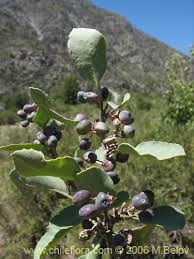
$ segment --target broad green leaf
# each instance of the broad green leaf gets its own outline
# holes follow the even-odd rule
[[[159,160],[163,160],[172,158],[178,156],[185,156],[185,152],[182,146],[178,144],[172,143],[163,142],[159,141],[147,141],[149,142],[144,142],[139,144],[135,147],[134,147],[127,143],[123,143],[119,145],[118,150],[122,152],[129,153],[134,150],[137,154],[142,155],[150,155],[155,157]]]
[[[0,151],[8,151],[12,152],[17,150],[26,149],[33,149],[39,151],[41,151],[46,154],[47,152],[46,147],[44,145],[40,144],[25,143],[23,144],[11,144],[6,146],[2,146],[0,147]]]
[[[10,174],[9,175],[11,180],[19,190],[23,193],[27,194],[31,193],[30,190],[30,188],[34,188],[31,186],[26,185],[25,181],[18,172],[14,169],[10,172]]]
[[[37,106],[41,107],[41,109],[46,110],[50,107],[50,103],[48,97],[48,95],[44,93],[41,89],[32,87],[28,88],[30,89],[30,93],[33,100],[35,102]]]
[[[110,101],[106,103],[112,108],[115,109],[119,107],[120,106],[111,101]]]
[[[98,31],[94,29],[84,28],[74,28],[71,32],[69,36],[68,44],[68,49],[79,69],[81,75],[86,79],[92,80],[95,82],[99,82],[105,72],[106,68],[106,42],[102,34]]]
[[[61,157],[54,159],[49,160],[45,160],[43,153],[32,149],[26,150],[28,149],[24,149],[16,151],[15,152],[11,154],[13,158],[15,165],[16,170],[22,175],[26,177],[35,176],[50,176],[59,177],[66,180],[73,180],[76,176],[76,175],[80,170],[80,168],[76,161],[71,157],[65,156],[67,157]]]
[[[33,123],[35,123],[39,125],[39,126],[43,128],[43,126],[44,128],[50,119],[50,115],[49,110],[44,109],[44,110],[40,107],[39,106],[36,112],[36,114],[33,120]]]
[[[126,93],[121,104],[120,103],[119,108],[123,107],[129,100],[130,98],[130,94],[128,93]]]
[[[109,194],[115,195],[115,193],[113,189],[113,183],[111,179],[104,171],[97,167],[90,167],[90,168],[85,170],[78,174],[77,175],[76,179],[75,177],[75,182],[79,190],[80,189],[85,189],[91,191],[91,193],[95,196],[100,192],[111,193]]]
[[[106,151],[104,147],[102,146],[100,146],[95,152],[99,161],[104,161],[106,158]]]
[[[155,226],[148,224],[150,225],[146,225],[139,227],[131,229],[131,231],[133,239],[133,243],[136,245],[142,245],[146,243],[149,239]]]
[[[94,249],[87,254],[85,255],[80,256],[79,259],[100,259],[101,257],[101,255],[99,253],[100,244],[96,245]]]
[[[52,219],[47,228],[47,232],[43,235],[37,244],[35,249],[34,252],[34,259],[41,259],[48,252],[50,248],[54,247],[64,236],[73,226],[80,224],[81,221],[78,213],[79,209],[79,208],[75,206],[71,206],[65,208],[56,216]]]
[[[44,93],[41,89],[37,88],[30,87],[30,93],[32,97],[34,102],[37,104],[38,108],[34,120],[33,118],[33,122],[38,124],[40,127],[44,127],[50,119],[54,119],[57,120],[65,125],[71,125],[73,126],[78,124],[78,122],[76,122],[67,118],[64,117],[56,112],[52,109],[51,110],[51,105],[47,94]]]
[[[70,125],[75,126],[80,122],[72,120],[65,117],[64,117],[58,113],[51,109],[49,109],[50,118],[54,119],[64,124],[65,125]]]
[[[12,170],[10,173],[10,178],[13,182],[21,191],[25,191],[28,190],[28,191],[36,189],[40,189],[50,191],[54,191],[63,195],[70,198],[69,194],[68,193],[68,189],[64,181],[61,179],[57,177],[49,176],[42,176],[28,177],[24,177],[19,174],[20,173],[15,170]]]
[[[154,215],[151,222],[152,224],[156,224],[161,226],[168,230],[172,231],[177,230],[183,229],[185,225],[185,217],[183,212],[175,208],[168,206],[159,206],[161,207],[154,208],[153,211]]]

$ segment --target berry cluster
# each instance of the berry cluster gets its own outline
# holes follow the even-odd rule
[[[141,192],[133,197],[132,199],[132,203],[133,205],[136,209],[142,211],[138,214],[139,220],[143,223],[150,223],[151,219],[152,221],[153,214],[153,210],[150,208],[153,206],[154,202],[154,194],[152,191],[148,190],[143,190],[145,191]]]
[[[39,131],[36,135],[36,138],[35,143],[39,143],[47,145],[46,146],[55,148],[57,146],[58,142],[62,137],[62,133],[53,125],[47,125],[47,126],[43,128],[43,131]]]
[[[135,130],[133,126],[134,118],[130,111],[122,111],[118,108],[107,111],[108,107],[107,106],[102,110],[103,117],[104,117],[102,122],[99,118],[93,122],[89,119],[87,115],[81,113],[76,115],[74,120],[79,122],[76,127],[77,134],[80,135],[79,148],[81,150],[87,151],[83,156],[84,161],[80,159],[79,164],[83,166],[85,162],[91,164],[95,164],[96,162],[100,162],[103,168],[106,173],[112,180],[115,185],[120,181],[119,175],[114,171],[117,162],[124,163],[128,161],[129,155],[124,153],[118,152],[117,149],[118,145],[117,138],[126,138],[134,136]],[[108,99],[109,93],[108,88],[104,87],[100,89],[100,97],[96,93],[90,92],[79,91],[77,94],[77,98],[78,102],[84,103],[97,104],[101,98],[102,103]],[[91,150],[92,141],[90,140],[95,133],[102,141],[103,146],[105,150],[105,157],[104,161],[99,161],[95,152]],[[105,122],[109,119],[112,123],[113,127],[112,128]],[[112,132],[109,136],[108,134],[112,131]],[[84,135],[91,134],[88,136]]]
[[[32,122],[35,115],[36,109],[37,109],[36,104],[32,103],[34,104],[25,104],[22,109],[17,111],[17,115],[23,120],[20,123],[20,124],[22,127],[26,127]]]

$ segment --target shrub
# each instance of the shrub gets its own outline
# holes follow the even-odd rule
[[[162,119],[166,121],[169,124],[190,124],[194,122],[194,82],[192,79],[192,64],[194,55],[191,50],[191,58],[189,59],[177,54],[171,58],[171,59],[166,65],[166,76],[169,89],[166,93],[167,108],[163,114]]]
[[[76,104],[77,102],[77,93],[79,90],[79,86],[76,76],[72,75],[70,75],[65,79],[64,86],[64,102],[67,104]]]

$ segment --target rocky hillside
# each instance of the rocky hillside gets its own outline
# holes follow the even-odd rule
[[[150,91],[153,87],[159,89],[163,87],[162,79],[164,64],[167,58],[175,51],[162,43],[146,35],[131,25],[127,20],[120,16],[96,7],[87,0],[0,0],[0,99],[4,95],[9,94],[19,88],[27,87],[32,85],[41,87],[52,90],[56,86],[62,85],[67,72],[73,71],[72,64],[66,49],[68,35],[73,27],[89,27],[98,29],[105,35],[108,45],[108,70],[103,79],[104,83],[112,86],[138,90]]]

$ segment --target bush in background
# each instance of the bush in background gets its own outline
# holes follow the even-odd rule
[[[191,49],[191,57],[186,59],[186,58],[178,54],[172,57],[170,61],[166,65],[166,77],[169,89],[166,93],[167,108],[162,117],[168,124],[183,124],[181,125],[188,124],[194,124],[194,81],[192,77],[192,71],[193,67],[192,67],[194,60],[194,51]]]

